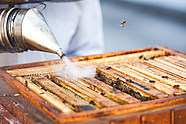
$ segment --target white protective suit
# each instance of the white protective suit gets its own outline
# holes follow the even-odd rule
[[[71,2],[45,2],[47,6],[45,10],[43,11],[42,12],[49,26],[57,40],[62,48],[64,53],[69,57],[74,56],[81,56],[85,55],[98,54],[103,52],[103,42],[102,21],[102,17],[100,5],[99,0],[81,0],[83,1]],[[0,53],[0,66],[19,64],[34,62],[44,61],[58,59],[60,58],[55,54],[48,53],[36,51],[28,51],[30,52],[18,53]],[[20,7],[24,8],[30,8],[37,4],[35,3],[33,4],[25,4],[19,5]]]

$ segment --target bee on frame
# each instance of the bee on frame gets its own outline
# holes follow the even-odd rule
[[[120,26],[124,27],[124,26],[126,23],[126,21],[122,21],[120,24]]]

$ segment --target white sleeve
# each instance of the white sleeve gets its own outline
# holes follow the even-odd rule
[[[84,0],[82,3],[81,12],[81,16],[78,23],[78,28],[77,26],[76,31],[71,40],[68,51],[66,52],[67,56],[82,56],[87,55],[98,54],[103,53],[103,48],[104,44],[103,39],[102,20],[102,16],[100,4],[99,0]]]
[[[43,13],[48,24],[54,34],[54,35],[61,46],[65,54],[70,57],[73,56],[81,56],[95,54],[103,53],[103,46],[104,48],[103,40],[102,19],[102,15],[101,11],[100,2],[99,0],[80,0],[82,1],[74,2],[62,2],[58,3],[52,2],[44,2],[47,4],[47,8],[43,11]]]

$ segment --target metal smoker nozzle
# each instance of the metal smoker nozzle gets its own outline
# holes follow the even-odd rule
[[[35,8],[27,8],[23,9],[17,8],[7,8],[9,9],[0,10],[0,38],[0,52],[13,52],[11,53],[17,52],[21,52],[29,50],[35,50],[47,52],[57,54],[61,59],[64,54],[61,48],[55,38],[49,27],[46,22],[41,12]]]

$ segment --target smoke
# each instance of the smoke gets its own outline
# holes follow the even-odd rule
[[[89,77],[94,77],[96,73],[96,71],[94,67],[92,66],[77,66],[77,63],[75,62],[71,62],[71,60],[70,60],[65,56],[63,57],[64,65],[63,63],[60,67],[58,66],[59,67],[53,70],[57,70],[59,71],[58,74],[60,74],[62,76],[67,76],[74,80],[78,81],[78,78]]]

